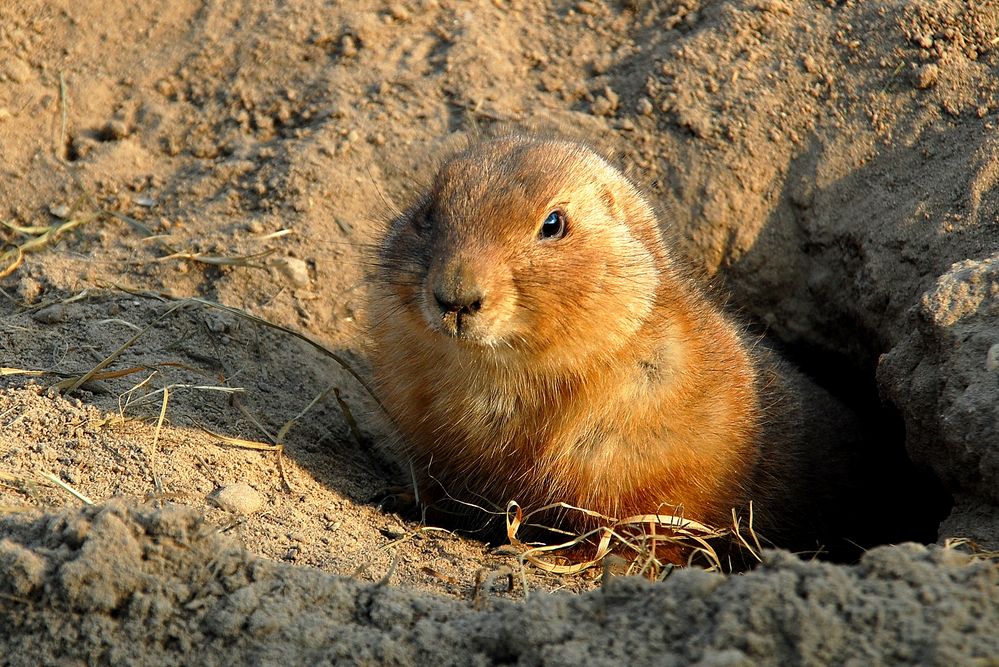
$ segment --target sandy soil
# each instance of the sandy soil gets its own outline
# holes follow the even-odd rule
[[[931,538],[968,537],[984,549],[999,549],[999,6],[993,3],[760,1],[574,2],[358,2],[336,8],[320,1],[164,2],[14,2],[0,9],[0,355],[0,642],[4,664],[97,662],[170,663],[333,658],[360,664],[602,663],[623,660],[715,664],[867,662],[955,664],[999,659],[999,575],[994,562],[936,546],[877,548],[856,565],[811,564],[777,552],[758,571],[737,577],[678,571],[661,584],[520,570],[507,552],[400,518],[372,500],[408,476],[385,450],[391,433],[364,387],[329,351],[366,379],[365,271],[372,247],[390,216],[409,201],[438,156],[467,136],[512,128],[551,131],[589,141],[619,164],[660,205],[685,254],[730,290],[734,307],[778,337],[803,367],[860,409],[889,424],[880,458],[904,457],[926,468],[952,498],[927,515]],[[98,504],[89,508],[55,479]]]

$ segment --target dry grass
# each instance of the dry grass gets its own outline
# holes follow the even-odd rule
[[[41,486],[52,487],[51,482],[42,478],[28,477],[13,474],[8,472],[0,471],[0,484],[13,489],[30,497],[38,496]],[[33,506],[7,506],[10,511],[22,511],[34,508]]]
[[[66,232],[93,221],[101,217],[97,212],[78,215],[71,215],[66,219],[48,226],[20,226],[0,219],[0,225],[26,238],[19,243],[9,243],[0,248],[0,278],[6,277],[14,273],[23,263],[26,255],[43,249],[53,244]]]
[[[209,391],[221,391],[232,395],[234,405],[271,443],[267,443],[227,436],[202,428],[208,434],[226,446],[274,452],[283,489],[290,494],[294,491],[286,472],[283,460],[284,443],[290,430],[312,409],[327,398],[330,393],[334,394],[351,430],[360,441],[359,430],[349,409],[341,398],[339,387],[332,386],[316,395],[299,413],[285,421],[277,433],[273,433],[238,400],[238,395],[246,391],[240,388],[198,385],[171,385],[150,393],[129,404],[134,405],[162,392],[164,400],[160,421],[165,414],[166,398],[168,390],[182,388]],[[340,356],[302,334],[283,326],[272,323],[238,309],[195,298],[185,299],[172,299],[178,302],[154,320],[89,372],[92,373],[101,370],[117,356],[134,343],[158,322],[167,316],[183,308],[200,307],[222,310],[258,325],[269,327],[303,340],[332,359],[345,370],[377,401],[373,392],[360,375]],[[134,295],[163,300],[171,300],[165,295],[124,290]],[[74,384],[68,385],[67,390],[72,391],[89,379],[88,374],[80,377]]]
[[[8,367],[0,367],[0,377],[17,375],[36,376],[43,376],[50,373],[48,371],[38,370],[23,369]]]
[[[0,471],[0,483],[31,496],[38,495],[39,487],[43,486],[60,490],[88,505],[94,504],[90,498],[62,480],[57,476],[49,472],[44,472],[34,477],[26,477]],[[4,505],[0,507],[0,513],[9,513],[27,511],[37,508],[31,505],[20,506]]]
[[[204,307],[228,313],[238,318],[279,331],[302,341],[309,345],[331,360],[352,377],[366,392],[372,400],[384,410],[381,402],[371,387],[346,359],[302,333],[293,329],[271,322],[240,309],[220,304],[195,297],[187,298],[177,297],[168,294],[129,289],[116,285],[115,288],[132,295],[164,301],[173,301],[178,302],[177,308],[192,306]]]
[[[173,305],[137,331],[134,335],[85,373],[81,374],[55,370],[27,369],[12,367],[0,367],[0,377],[17,375],[36,376],[53,375],[64,379],[53,385],[54,389],[70,394],[88,382],[97,380],[119,378],[153,368],[172,366],[195,370],[175,362],[161,362],[109,371],[104,370],[159,323],[174,313],[186,309],[201,307],[223,311],[258,325],[268,327],[301,340],[332,360],[353,378],[377,404],[382,406],[373,390],[346,359],[300,332],[268,321],[239,309],[198,298],[177,298],[166,294],[132,290],[114,286],[126,294],[164,301],[175,301]],[[349,427],[359,442],[365,442],[352,413],[342,398],[341,389],[331,386],[312,400],[298,415],[285,423],[279,436],[283,435],[316,404],[324,400],[332,391]],[[238,388],[186,384],[172,385],[168,388],[181,388],[239,393],[245,391]],[[128,405],[135,405],[167,389],[163,388],[134,401],[128,401]],[[77,295],[72,298],[54,303],[67,303],[82,296]],[[125,394],[128,395],[144,385],[144,381]]]
[[[88,505],[93,505],[94,503],[91,499],[74,488],[51,473],[44,473],[43,476],[52,483],[74,497]]]
[[[148,324],[131,338],[95,366],[89,371],[78,378],[66,380],[55,385],[56,388],[67,393],[71,393],[87,382],[91,380],[93,376],[105,368],[126,350],[131,347],[160,321],[180,308],[184,304],[178,304],[165,312]]]
[[[751,513],[748,528],[748,541],[733,512],[733,526],[729,528],[714,528],[676,514],[640,514],[619,519],[564,503],[555,503],[526,513],[512,500],[507,506],[506,519],[507,536],[511,545],[521,550],[519,557],[521,564],[528,563],[546,572],[563,575],[573,575],[598,566],[606,568],[609,564],[608,557],[613,556],[624,565],[624,574],[656,579],[665,578],[677,564],[676,556],[682,554],[687,566],[697,565],[709,571],[731,571],[731,567],[716,550],[715,545],[721,540],[727,540],[738,545],[752,559],[759,561],[762,550],[758,538],[752,528]],[[560,544],[537,546],[524,543],[518,536],[521,527],[528,524],[532,516],[552,510],[579,512],[599,526],[584,533],[575,535]],[[592,548],[592,556],[580,560],[579,555]]]
[[[999,551],[988,549],[968,538],[949,538],[944,541],[944,548],[956,550],[966,554],[973,560],[993,561],[999,564]]]
[[[156,258],[155,262],[161,262],[173,260],[188,260],[215,266],[238,267],[262,269],[267,269],[266,265],[258,263],[255,260],[264,258],[274,253],[274,248],[248,255],[238,256],[221,256],[189,251],[175,250],[157,237],[150,238],[157,238],[166,249],[170,250],[169,254]]]

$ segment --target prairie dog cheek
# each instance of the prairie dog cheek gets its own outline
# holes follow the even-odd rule
[[[652,312],[660,279],[655,258],[624,224],[608,225],[599,238],[590,240],[597,247],[605,247],[605,268],[600,285],[595,285],[593,308],[599,308],[609,315],[616,314],[617,330],[623,333],[636,331]]]

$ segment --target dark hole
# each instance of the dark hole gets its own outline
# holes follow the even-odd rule
[[[111,125],[107,124],[91,132],[93,138],[101,142],[110,142],[121,138],[121,136],[117,135]]]
[[[785,357],[859,415],[865,434],[865,450],[855,454],[850,487],[845,491],[855,502],[849,504],[857,516],[844,516],[840,526],[842,534],[830,536],[828,559],[836,561],[853,561],[865,550],[880,545],[910,541],[929,543],[936,542],[939,523],[950,513],[954,501],[939,479],[927,468],[911,462],[905,448],[905,430],[903,420],[894,406],[881,399],[875,379],[877,354],[861,360],[816,350],[806,344],[780,347]]]
[[[72,136],[66,138],[65,144],[63,148],[65,159],[69,162],[74,162],[80,159],[81,156],[78,148]]]

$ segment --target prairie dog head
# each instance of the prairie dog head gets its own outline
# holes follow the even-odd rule
[[[395,337],[415,345],[439,344],[458,355],[487,353],[502,363],[516,358],[554,368],[622,348],[651,314],[660,277],[659,264],[665,253],[653,211],[624,176],[587,148],[567,142],[511,137],[474,144],[443,163],[423,199],[393,222],[380,251],[376,306],[387,327],[410,331],[411,336]]]

